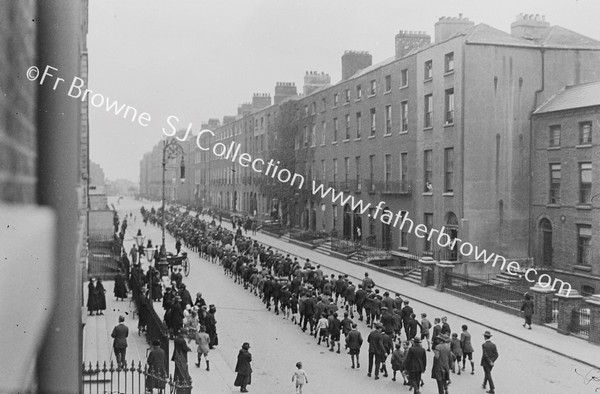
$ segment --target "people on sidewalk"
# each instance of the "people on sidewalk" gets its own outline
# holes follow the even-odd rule
[[[113,348],[118,367],[123,369],[126,365],[126,359],[127,339],[129,331],[128,327],[124,323],[125,319],[122,315],[118,317],[119,324],[114,327],[110,337],[114,338],[113,343]]]
[[[523,327],[527,327],[525,326],[528,325],[528,329],[532,329],[531,325],[532,323],[532,316],[534,313],[534,303],[530,294],[526,293],[525,298],[520,309],[524,316],[524,322]]]

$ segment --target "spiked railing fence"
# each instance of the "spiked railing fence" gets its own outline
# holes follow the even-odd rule
[[[157,389],[161,392],[184,394],[192,393],[192,383],[187,370],[187,365],[183,373],[179,372],[180,369],[184,368],[180,361],[179,366],[176,360],[176,372],[175,376],[153,371],[141,363],[132,361],[131,364],[127,363],[125,367],[119,367],[113,361],[102,363],[98,362],[94,365],[91,363],[83,364],[82,368],[83,372],[83,393],[96,394],[117,394],[142,394]]]

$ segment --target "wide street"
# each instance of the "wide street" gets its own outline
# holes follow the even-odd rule
[[[364,323],[358,322],[365,342],[362,349],[360,369],[351,369],[350,357],[342,350],[341,354],[329,352],[325,346],[316,344],[316,339],[301,331],[297,326],[267,310],[259,299],[224,275],[221,266],[207,262],[194,253],[189,253],[191,264],[191,274],[183,280],[193,297],[201,291],[207,303],[216,305],[219,346],[210,352],[211,372],[195,368],[195,345],[191,344],[193,351],[188,357],[195,392],[226,393],[239,390],[233,386],[236,357],[242,343],[248,341],[251,345],[253,375],[250,391],[256,393],[294,393],[295,389],[291,379],[297,361],[302,361],[309,379],[304,393],[386,393],[409,392],[408,387],[402,385],[402,381],[392,382],[390,377],[376,381],[366,376],[368,361],[368,346],[366,339],[369,331]],[[493,371],[497,393],[593,393],[600,384],[592,381],[587,384],[574,370],[586,374],[592,368],[507,335],[495,333],[491,340],[498,346],[499,358]],[[450,393],[482,393],[483,370],[480,365],[482,333],[488,329],[472,322],[465,322],[447,313],[453,332],[460,332],[460,325],[467,323],[473,337],[475,369],[474,377],[468,373],[459,376],[451,375]],[[141,228],[143,234],[155,244],[160,244],[160,228],[149,224],[144,227],[138,210],[141,206],[158,208],[160,203],[125,199],[118,204],[112,199],[121,219],[129,211],[138,216],[136,221],[128,220],[131,230]],[[431,377],[432,353],[428,353],[427,370],[423,376],[425,386],[421,389],[424,394],[437,392],[436,383]],[[446,313],[411,299],[415,313],[426,312],[431,320]],[[289,251],[303,258],[303,248],[289,244]],[[174,250],[174,240],[167,232],[166,237],[167,250]],[[395,279],[394,286],[403,287],[404,281]],[[258,241],[265,242],[270,238],[259,234]],[[323,256],[323,266],[332,257]],[[156,302],[157,311],[160,316],[164,313]],[[432,299],[440,294],[431,289]],[[563,338],[556,333],[556,342]],[[125,244],[127,251],[131,246],[130,242]],[[281,247],[281,242],[277,241],[277,247]]]

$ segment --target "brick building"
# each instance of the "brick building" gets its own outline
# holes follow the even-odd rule
[[[539,265],[553,270],[555,276],[570,283],[584,295],[596,294],[600,289],[600,268],[597,251],[600,247],[597,189],[600,164],[598,160],[600,152],[598,145],[600,122],[600,81],[566,87],[538,108],[532,116],[533,142],[532,157],[532,201],[530,227],[532,253]]]
[[[461,259],[456,250],[440,250],[436,244],[373,219],[375,207],[381,201],[383,209],[436,229],[444,228],[447,234],[514,260],[528,260],[533,256],[530,237],[530,185],[531,113],[565,86],[600,80],[600,42],[549,23],[539,16],[519,15],[508,33],[484,24],[476,24],[461,15],[457,17],[442,17],[435,25],[434,43],[424,32],[401,31],[395,38],[396,53],[388,59],[373,65],[371,55],[363,51],[346,51],[342,57],[342,80],[333,85],[325,73],[307,72],[302,95],[296,96],[290,89],[288,98],[277,100],[278,84],[273,105],[264,98],[264,108],[254,102],[239,110],[235,120],[214,129],[216,136],[210,143],[234,141],[254,157],[278,160],[282,166],[303,175],[306,181],[303,190],[297,190],[208,153],[195,165],[210,174],[201,194],[207,194],[209,205],[251,213],[276,214],[285,224],[316,231],[332,231],[340,237],[374,245],[402,254],[432,254],[439,259],[454,260]],[[365,212],[311,194],[311,180],[330,186],[370,205]]]

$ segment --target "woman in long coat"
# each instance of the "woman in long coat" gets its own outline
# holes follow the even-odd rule
[[[115,278],[114,287],[114,294],[116,299],[118,300],[119,298],[123,300],[128,297],[127,291],[128,293],[125,277],[122,272],[121,270],[116,276]]]
[[[249,351],[250,345],[249,343],[245,342],[240,350],[238,354],[235,370],[237,374],[234,384],[235,387],[240,387],[240,392],[249,392],[246,388],[247,385],[251,384],[251,377],[252,369],[250,364],[252,360],[252,357]]]
[[[87,308],[90,316],[100,308],[98,308],[99,300],[98,289],[95,278],[90,278],[88,285],[88,293]]]
[[[527,324],[529,326],[528,329],[531,329],[532,320],[532,316],[534,313],[534,303],[530,294],[526,293],[525,295],[525,299],[523,302],[520,310],[523,312],[525,321],[523,325],[524,328]]]
[[[103,311],[106,310],[106,294],[105,296],[106,291],[102,283],[102,280],[99,278],[96,285],[97,287],[98,299],[98,303],[97,305],[98,313],[96,314],[103,315]]]

